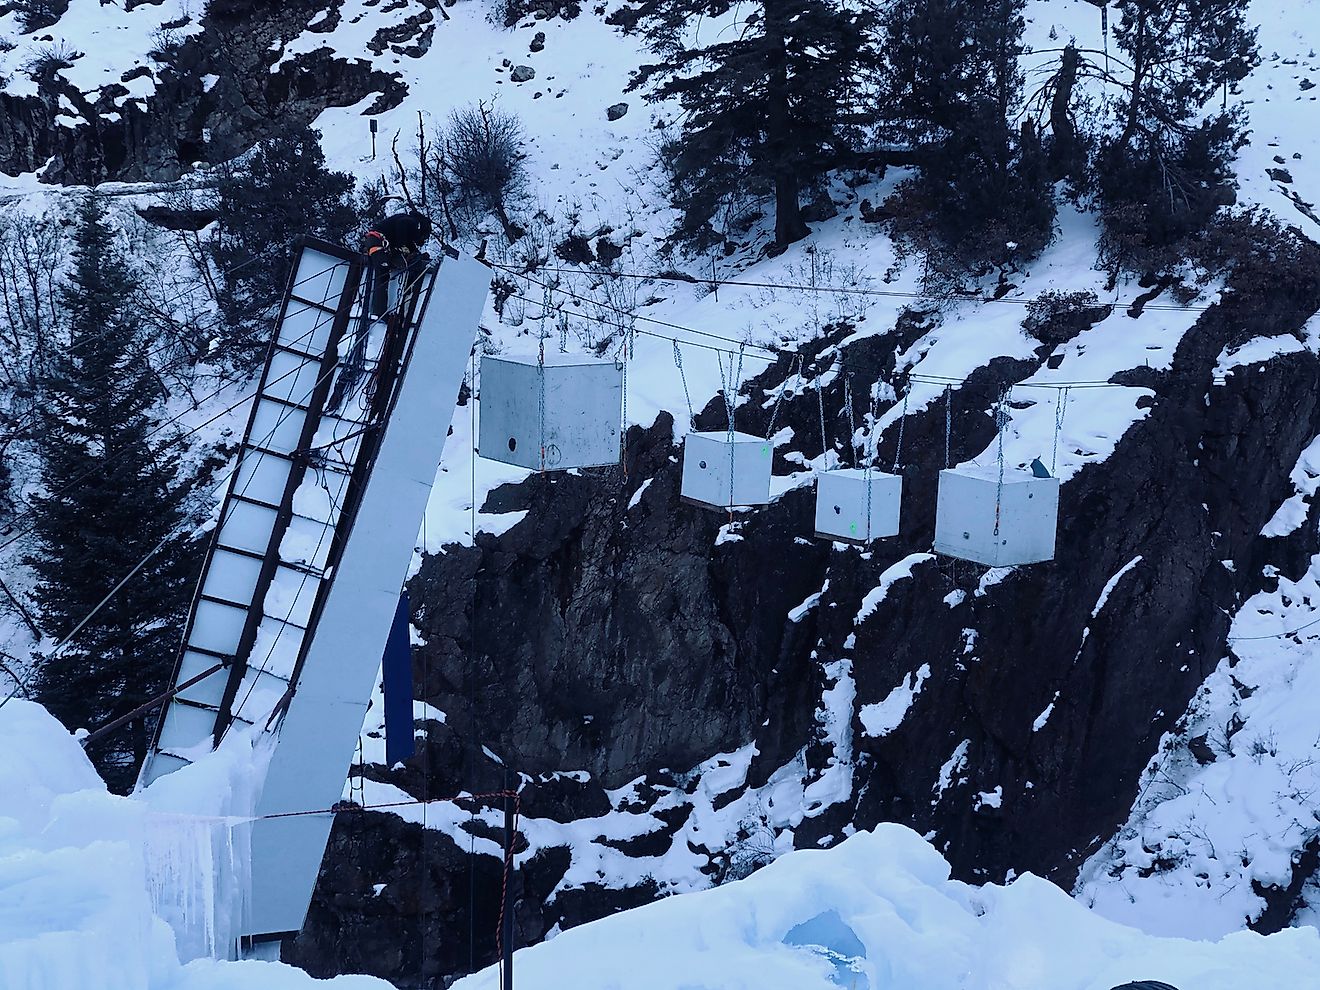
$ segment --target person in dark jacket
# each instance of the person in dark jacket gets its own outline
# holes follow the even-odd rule
[[[384,217],[364,238],[363,251],[368,257],[368,298],[370,315],[377,318],[383,316],[388,308],[388,292],[391,273],[399,271],[410,273],[419,269],[426,259],[423,249],[432,232],[432,225],[429,218],[414,209]]]

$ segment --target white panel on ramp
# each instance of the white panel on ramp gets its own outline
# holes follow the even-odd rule
[[[491,270],[471,259],[445,260],[441,266],[370,475],[317,625],[273,752],[252,833],[252,919],[244,934],[261,935],[295,932],[303,925],[334,815],[305,813],[331,808],[341,796],[432,485],[489,288]]]

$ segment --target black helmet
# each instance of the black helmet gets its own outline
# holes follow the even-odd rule
[[[416,223],[418,235],[418,243],[421,244],[430,238],[432,233],[432,223],[429,217],[415,210],[413,216]]]

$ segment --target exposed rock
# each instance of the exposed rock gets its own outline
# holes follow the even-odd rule
[[[275,5],[241,0],[207,7],[201,31],[170,47],[170,63],[156,69],[154,94],[145,99],[126,99],[124,90],[108,87],[87,96],[63,81],[54,68],[38,76],[38,96],[19,97],[0,92],[0,170],[11,176],[45,167],[42,176],[46,182],[92,184],[103,181],[156,181],[176,179],[194,163],[225,161],[249,149],[257,141],[312,120],[326,107],[355,105],[371,92],[382,93],[371,112],[385,110],[401,101],[406,88],[397,76],[375,71],[366,61],[338,58],[325,48],[291,60],[271,72],[284,44],[302,32],[313,15],[326,8],[319,0],[301,0]],[[152,73],[144,66],[124,75],[124,82]],[[73,117],[59,112],[62,96],[76,109]],[[204,90],[201,79],[211,73],[219,78],[213,87]]]
[[[613,121],[620,119],[627,114],[629,107],[628,102],[619,102],[607,108],[607,116],[608,120]]]
[[[537,31],[529,45],[530,51],[534,53],[542,51],[545,47],[546,39],[545,31]]]
[[[518,83],[529,81],[534,78],[536,74],[533,67],[526,65],[517,65],[512,70],[510,74],[511,81]]]
[[[814,541],[811,489],[791,489],[772,505],[739,518],[735,540],[716,540],[729,518],[679,500],[680,463],[668,416],[628,432],[625,468],[536,477],[492,492],[486,511],[528,511],[511,530],[427,558],[410,586],[420,638],[413,665],[422,696],[446,714],[452,741],[429,748],[429,794],[486,787],[497,768],[473,758],[478,742],[538,781],[525,790],[524,815],[552,820],[600,814],[610,789],[629,785],[629,809],[658,819],[636,838],[589,839],[598,847],[652,856],[675,843],[714,881],[758,866],[754,823],[692,843],[682,831],[697,779],[689,769],[712,755],[755,744],[749,778],[719,795],[721,808],[789,767],[807,783],[845,762],[851,782],[839,799],[809,808],[793,835],[797,847],[829,845],[848,829],[894,820],[935,835],[959,876],[970,881],[1030,870],[1068,886],[1096,836],[1110,835],[1132,805],[1141,769],[1223,651],[1231,610],[1254,591],[1262,563],[1304,568],[1318,541],[1313,527],[1287,541],[1263,541],[1257,534],[1291,486],[1290,467],[1320,429],[1319,358],[1295,351],[1210,385],[1220,351],[1251,336],[1294,333],[1320,298],[1269,304],[1281,286],[1233,286],[1182,339],[1170,373],[1145,370],[1130,380],[1153,390],[1146,418],[1129,428],[1110,457],[1085,468],[1064,486],[1055,562],[1017,569],[982,588],[985,567],[945,560],[918,562],[860,625],[853,617],[886,568],[930,546],[938,469],[944,461],[944,407],[939,403],[905,419],[903,533],[862,553]],[[328,957],[405,983],[413,979],[400,954],[417,919],[363,893],[365,863],[387,875],[417,872],[415,842],[391,842],[392,823],[380,837],[353,845],[337,827],[335,848],[296,957],[331,973]],[[558,892],[568,855],[543,849],[527,872],[517,912],[519,944],[664,892],[651,883],[619,890],[595,883]],[[998,358],[972,375],[952,413],[952,458],[961,461],[991,443],[990,397],[1044,363]],[[891,332],[858,338],[843,353],[855,396],[902,385],[893,361],[929,328],[931,317],[911,312]],[[858,715],[925,665],[930,671],[903,721],[879,738],[868,734]],[[817,398],[807,390],[785,401],[779,415],[800,451],[821,449]],[[826,692],[841,688],[840,659],[851,682],[851,748],[842,751],[822,726]],[[427,939],[449,976],[466,969],[464,926],[448,932],[428,919]],[[464,903],[464,860],[435,854],[437,903]],[[739,428],[763,433],[772,412],[751,401],[739,410]],[[806,371],[819,374],[816,353],[853,333],[840,326],[805,351]],[[744,391],[774,387],[792,371],[787,356]],[[724,413],[717,399],[697,415],[697,428],[722,429]],[[1102,588],[1139,555],[1142,559],[1092,615]],[[842,409],[842,375],[822,391],[826,409]],[[417,794],[419,757],[396,782]],[[896,430],[878,445],[881,464],[895,457]],[[816,604],[792,622],[785,616],[815,595]],[[549,774],[589,772],[584,784]],[[947,772],[954,752],[964,755],[961,771]],[[976,798],[999,790],[997,808]],[[793,470],[780,450],[775,471]],[[355,941],[368,928],[376,946]]]

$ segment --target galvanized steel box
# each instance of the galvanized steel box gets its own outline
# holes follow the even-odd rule
[[[737,432],[690,432],[685,438],[681,494],[685,498],[708,506],[724,508],[768,504],[773,449],[770,442],[762,438]]]
[[[1052,560],[1055,550],[1060,482],[1055,478],[1040,478],[1019,469],[1004,470],[998,529],[996,534],[996,503],[999,486],[998,467],[966,466],[940,471],[937,507],[935,550],[940,553],[993,566],[1007,566]]]
[[[620,457],[620,433],[622,402],[622,370],[614,361],[569,354],[546,354],[543,372],[536,355],[483,357],[481,364],[480,417],[478,448],[481,457],[532,469],[562,470],[618,464]],[[541,459],[541,416],[542,372],[544,376],[544,423],[545,463]]]
[[[818,536],[846,542],[863,543],[873,539],[898,535],[899,526],[902,480],[899,476],[875,470],[848,468],[822,472],[818,475],[816,497],[815,530]]]

